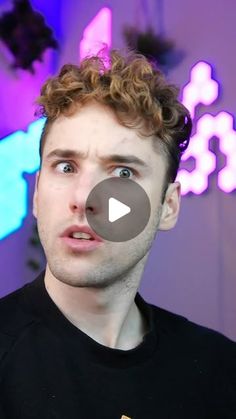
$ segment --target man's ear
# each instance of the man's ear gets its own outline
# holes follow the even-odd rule
[[[177,221],[179,213],[180,208],[181,194],[181,186],[179,182],[175,182],[170,184],[167,190],[165,195],[164,202],[162,205],[162,211],[160,220],[158,230],[167,230],[172,229],[175,225]]]
[[[33,214],[35,217],[36,219],[37,217],[37,207],[38,191],[38,182],[40,174],[40,171],[37,171],[35,178],[35,185],[33,199],[33,211],[32,209]]]

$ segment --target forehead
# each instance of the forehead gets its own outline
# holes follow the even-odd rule
[[[163,154],[153,150],[153,141],[157,141],[150,137],[141,137],[137,130],[125,127],[119,123],[113,111],[107,107],[96,103],[89,103],[81,108],[71,116],[66,116],[62,115],[53,122],[48,132],[45,144],[44,156],[50,154],[56,149],[68,149],[76,151],[84,158],[100,157],[110,154],[132,154],[146,162],[149,166],[157,165],[157,159],[160,165],[160,161],[164,164]]]

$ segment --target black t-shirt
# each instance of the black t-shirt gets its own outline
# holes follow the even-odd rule
[[[0,419],[120,419],[126,417],[133,419],[236,419],[236,343],[216,332],[193,323],[182,317],[148,303],[137,293],[134,300],[149,323],[149,330],[137,347],[130,350],[113,349],[98,343],[75,326],[63,315],[47,293],[44,282],[45,270],[33,282],[0,299]]]

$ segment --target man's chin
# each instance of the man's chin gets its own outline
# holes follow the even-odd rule
[[[111,269],[111,265],[109,264],[106,266],[103,262],[92,266],[90,262],[89,266],[86,262],[84,264],[80,261],[79,265],[67,264],[56,263],[50,264],[50,273],[47,275],[53,280],[53,278],[63,284],[70,286],[70,287],[81,288],[107,289],[115,285],[113,284],[120,281],[119,279],[123,281],[123,276],[119,278],[119,275],[115,276],[115,268]]]

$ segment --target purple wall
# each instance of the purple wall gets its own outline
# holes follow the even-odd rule
[[[141,294],[150,302],[186,316],[193,321],[218,330],[236,340],[236,276],[235,253],[236,244],[235,223],[235,192],[228,194],[221,192],[216,185],[216,176],[211,176],[209,191],[200,196],[188,196],[182,198],[182,207],[178,224],[171,232],[158,234],[152,248],[140,287]],[[192,2],[185,0],[167,0],[159,1],[149,0],[147,12],[154,24],[161,18],[165,33],[176,42],[177,46],[186,52],[186,57],[181,64],[169,73],[169,79],[182,86],[188,81],[190,67],[200,59],[210,62],[215,70],[215,77],[222,85],[221,96],[217,103],[207,108],[199,107],[197,113],[198,117],[206,111],[215,114],[223,109],[235,114],[235,96],[234,91],[236,67],[235,53],[230,51],[236,39],[236,28],[235,24],[236,4],[233,0],[215,2],[215,0]],[[44,65],[39,65],[36,76],[31,76],[22,71],[13,72],[8,69],[6,52],[0,43],[0,79],[1,87],[0,106],[1,110],[0,137],[17,129],[26,127],[27,123],[33,120],[34,109],[32,104],[45,77],[54,71],[65,62],[77,62],[79,42],[84,28],[104,4],[104,2],[96,0],[92,2],[70,0],[58,2],[50,2],[50,9],[42,0],[33,2],[54,27],[61,44],[60,56],[49,51]],[[31,253],[27,241],[32,228],[33,220],[29,209],[29,216],[25,219],[23,228],[0,242],[0,267],[1,273],[0,294],[4,295],[34,278],[34,273],[26,267],[25,261]],[[123,47],[121,29],[123,25],[133,23],[145,29],[145,16],[140,8],[141,1],[121,1],[110,0],[105,3],[113,9],[113,47]],[[31,208],[34,182],[34,175],[27,176],[29,187],[29,208]],[[0,12],[9,5],[8,1],[0,1]],[[160,4],[164,6],[160,17],[157,13]]]

